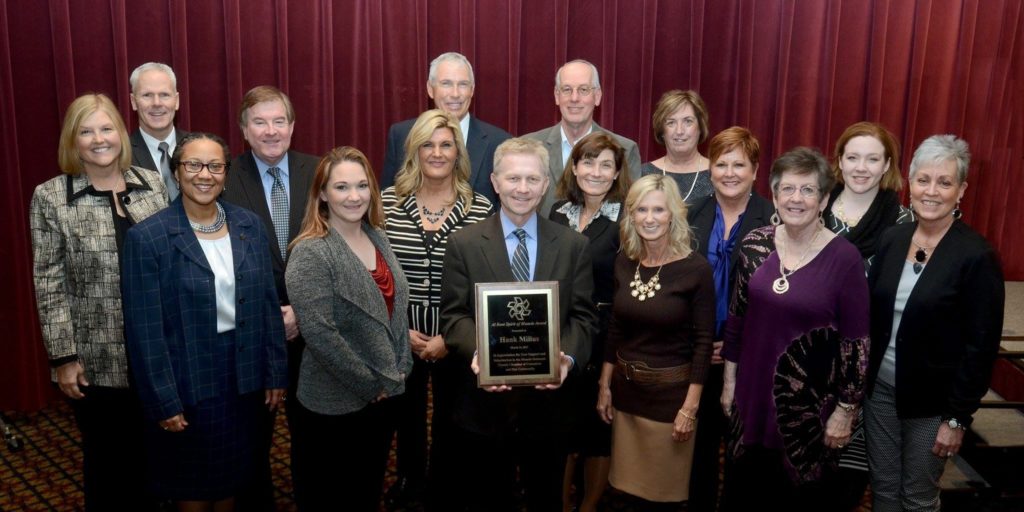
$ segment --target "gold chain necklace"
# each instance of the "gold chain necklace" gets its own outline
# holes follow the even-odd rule
[[[629,284],[632,296],[641,302],[647,299],[655,296],[655,292],[661,289],[660,280],[660,273],[664,265],[664,262],[659,266],[655,274],[645,283],[641,279],[639,271],[642,261],[642,257],[637,266],[634,274],[634,278]],[[664,261],[664,255],[660,260]]]
[[[823,229],[819,227],[814,236],[796,264],[793,270],[787,272],[783,264],[783,257],[781,253],[781,247],[777,250],[779,257],[779,268],[781,276],[773,282],[773,291],[777,294],[781,295],[786,293],[789,289],[788,277],[800,269],[803,262],[813,246]]]

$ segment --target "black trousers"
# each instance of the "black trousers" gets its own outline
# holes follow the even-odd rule
[[[236,498],[236,512],[272,512],[276,510],[276,506],[273,495],[273,488],[270,463],[270,455],[277,412],[266,411],[260,421],[260,429],[254,449],[254,458],[257,462],[253,470],[253,478],[239,493]],[[285,412],[290,428],[293,408],[288,405],[296,402],[295,395],[301,361],[301,357],[305,344],[304,340],[300,337],[287,343],[289,376],[289,382],[286,394]]]
[[[478,434],[456,427],[456,434],[462,446],[463,459],[460,468],[461,495],[465,502],[448,510],[467,510],[475,512],[519,512],[520,499],[517,491],[521,485],[523,493],[522,500],[528,512],[560,512],[562,484],[567,454],[564,436],[528,437],[518,434],[497,437]]]
[[[352,413],[341,415],[324,415],[308,410],[297,401],[291,404],[293,408],[292,442],[293,452],[292,469],[296,503],[300,511],[334,511],[342,509],[354,512],[375,512],[379,509],[386,466],[395,428],[396,406],[394,399],[385,399]]]
[[[451,440],[453,425],[454,392],[456,372],[454,358],[445,358],[432,364],[414,357],[414,364],[406,383],[406,393],[395,398],[397,405],[397,425],[396,452],[398,477],[420,484],[427,483],[432,489],[450,480],[452,463]],[[430,428],[432,441],[428,443],[427,426],[428,381],[433,392],[433,411]],[[429,450],[429,476],[427,471],[428,465],[428,444]]]
[[[690,483],[689,510],[697,512],[714,512],[717,508],[718,500],[721,444],[727,427],[727,420],[720,406],[720,400],[723,384],[724,365],[712,365],[706,375],[698,411],[699,423],[695,441]]]
[[[80,388],[86,397],[78,400],[69,399],[82,439],[85,510],[102,512],[124,510],[143,511],[156,509],[157,500],[146,492],[146,477],[143,438],[143,415],[140,401],[133,390],[92,385]]]

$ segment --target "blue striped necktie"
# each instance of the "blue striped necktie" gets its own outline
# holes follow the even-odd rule
[[[518,228],[514,232],[519,241],[512,258],[512,271],[515,279],[522,282],[526,281],[530,281],[529,264],[529,256],[526,241],[527,234],[524,229]]]

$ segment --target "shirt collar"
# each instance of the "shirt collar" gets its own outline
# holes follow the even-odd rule
[[[274,167],[279,167],[282,178],[286,178],[289,176],[288,155],[286,151],[283,157]],[[272,166],[262,160],[254,153],[252,153],[254,159],[256,163],[258,171],[261,176],[265,175]]]
[[[515,224],[506,214],[503,209],[499,209],[499,216],[503,231],[504,238],[507,239],[515,236],[513,232],[521,227]],[[537,241],[537,227],[538,223],[536,210],[521,228],[527,233],[527,237]]]
[[[464,143],[468,145],[468,141],[467,138],[469,129],[470,121],[470,115],[467,113],[459,122],[461,133],[462,131],[462,136]]]
[[[570,227],[574,230],[579,231],[579,219],[582,208],[582,204],[575,204],[571,202],[567,202],[560,207],[556,211],[565,215],[568,219]],[[591,224],[595,220],[602,217],[608,218],[611,222],[617,222],[621,208],[621,203],[604,201],[591,220]]]
[[[160,142],[166,142],[170,148],[176,147],[177,136],[175,128],[172,126],[171,130],[166,139],[162,140],[157,139],[144,130],[140,128],[139,131],[143,139],[149,147],[158,149]]]
[[[575,142],[578,142],[578,140],[574,142],[569,140],[564,130],[564,125],[561,123],[559,123],[560,132],[562,143],[570,148],[574,146]],[[594,127],[594,123],[592,121],[587,131],[580,139],[593,132]]]

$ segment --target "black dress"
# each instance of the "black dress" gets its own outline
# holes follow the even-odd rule
[[[600,212],[582,232],[590,241],[589,248],[593,266],[594,280],[593,300],[598,312],[598,332],[593,340],[590,362],[576,362],[583,366],[582,378],[576,381],[573,388],[575,411],[574,428],[576,433],[569,437],[574,443],[570,450],[585,456],[605,457],[610,455],[611,429],[596,412],[598,389],[612,303],[614,264],[620,245],[620,222],[626,213],[621,203],[606,203],[602,205]],[[550,220],[569,227],[578,232],[580,207],[561,200],[553,205],[550,215]]]

